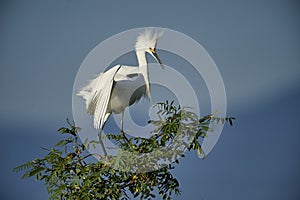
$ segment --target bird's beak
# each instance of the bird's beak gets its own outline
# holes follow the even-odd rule
[[[162,63],[155,50],[154,49],[150,49],[151,52],[153,57],[154,57],[157,62],[161,65],[162,69],[166,69],[165,68]]]

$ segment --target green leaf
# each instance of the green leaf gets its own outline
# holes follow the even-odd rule
[[[119,134],[106,134],[108,140],[112,140],[122,150],[114,157],[103,157],[99,156],[100,161],[92,161],[88,158],[98,155],[93,154],[86,150],[85,146],[93,145],[95,148],[99,141],[89,141],[87,138],[82,144],[78,139],[78,132],[81,129],[67,119],[68,127],[62,127],[57,131],[62,134],[68,134],[68,138],[60,140],[55,144],[55,148],[45,148],[47,154],[43,157],[21,165],[14,168],[14,172],[26,171],[22,177],[23,178],[35,176],[38,181],[43,180],[46,186],[51,199],[80,199],[84,200],[95,199],[129,199],[127,193],[131,193],[131,196],[142,199],[156,198],[152,191],[158,191],[160,196],[164,199],[170,199],[172,195],[180,195],[179,181],[172,176],[172,171],[179,163],[179,157],[185,157],[183,147],[190,151],[195,150],[201,158],[206,156],[201,148],[201,139],[205,136],[209,137],[210,123],[215,122],[228,122],[232,127],[235,117],[224,118],[208,115],[200,118],[187,107],[176,106],[174,101],[167,101],[158,103],[153,107],[157,108],[158,120],[149,120],[156,127],[148,138],[136,137],[130,137],[126,138]],[[157,170],[143,173],[142,171],[135,174],[129,171],[136,166],[140,166],[147,168],[155,166]],[[153,157],[141,156],[139,157],[131,156],[130,152],[147,153],[153,153]],[[168,164],[161,164],[157,162],[157,158],[171,162]],[[164,151],[160,149],[171,149],[168,151]],[[122,167],[122,171],[117,169]]]

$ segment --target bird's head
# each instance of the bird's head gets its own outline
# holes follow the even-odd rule
[[[148,29],[147,29],[137,37],[137,40],[135,45],[135,49],[138,51],[145,51],[145,52],[150,54],[161,66],[164,70],[164,67],[162,63],[157,54],[156,49],[157,42],[159,38],[163,35],[163,32],[155,32]]]

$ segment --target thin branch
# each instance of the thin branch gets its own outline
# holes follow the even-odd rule
[[[98,133],[98,138],[101,146],[103,150],[105,156],[107,156],[108,155],[103,142],[102,139],[102,135],[101,137],[102,133],[102,129],[100,129],[100,131]]]

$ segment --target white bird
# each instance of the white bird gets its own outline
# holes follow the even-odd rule
[[[148,69],[148,65],[146,55],[148,53],[155,58],[156,61],[164,68],[159,58],[156,53],[156,48],[157,40],[161,37],[162,33],[153,32],[150,30],[146,30],[142,33],[136,39],[135,49],[138,62],[138,66],[132,66],[116,65],[89,82],[89,84],[80,90],[77,95],[83,97],[86,103],[86,109],[88,114],[94,116],[94,128],[102,130],[104,125],[111,113],[117,114],[121,114],[121,130],[123,133],[123,120],[125,108],[140,100],[144,96],[148,97],[148,99],[151,99],[149,78]]]

